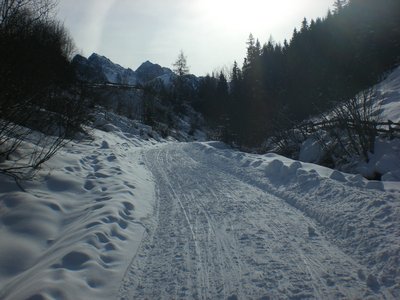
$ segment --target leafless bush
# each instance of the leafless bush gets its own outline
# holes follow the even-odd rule
[[[67,141],[63,135],[57,136],[51,136],[38,132],[26,127],[15,125],[12,132],[7,135],[3,134],[0,138],[2,139],[2,144],[0,148],[0,155],[2,161],[7,160],[7,163],[1,166],[1,172],[11,175],[16,178],[28,178],[32,177],[42,164],[51,158],[59,149],[65,145]]]
[[[283,155],[294,158],[298,158],[301,143],[307,138],[307,134],[303,131],[302,127],[298,127],[296,123],[290,119],[287,114],[287,110],[285,108],[281,108],[274,118],[272,123],[273,125],[270,137],[267,141],[265,147],[267,151],[272,151],[277,153]]]
[[[279,117],[278,125],[270,141],[269,148],[281,154],[296,158],[302,144],[306,139],[311,138],[319,142],[324,158],[320,158],[328,165],[331,166],[335,163],[348,163],[351,158],[357,156],[368,162],[369,157],[369,153],[373,153],[374,149],[375,139],[379,130],[377,126],[380,122],[380,110],[377,104],[376,94],[373,89],[369,89],[355,96],[347,101],[339,103],[330,111],[318,117],[316,121],[307,121],[300,124],[292,124],[289,120],[284,121],[286,117]]]
[[[22,13],[27,12],[31,15],[30,22],[33,22],[47,20],[51,16],[52,10],[53,12],[57,3],[52,0],[0,0],[0,28],[4,29],[7,28],[12,28],[16,26],[21,20],[20,18]]]
[[[1,160],[8,160],[7,164],[0,165],[0,170],[18,177],[22,177],[27,174],[28,169],[35,170],[44,162],[51,158],[80,128],[87,118],[88,98],[83,87],[78,85],[74,78],[74,74],[69,59],[74,47],[69,35],[61,24],[50,17],[55,1],[47,0],[0,0],[0,57],[7,58],[0,61],[0,156]],[[36,146],[26,147],[27,144]]]
[[[325,123],[324,128],[330,135],[337,146],[341,151],[349,156],[358,156],[367,161],[369,160],[368,153],[373,153],[374,149],[375,139],[377,135],[377,125],[380,121],[379,109],[377,107],[376,94],[372,88],[359,94],[347,101],[336,106],[330,113],[323,116]],[[326,147],[326,142],[322,144]]]
[[[89,120],[88,113],[88,109],[91,104],[91,98],[86,96],[85,92],[81,87],[71,86],[70,88],[54,89],[50,99],[42,99],[48,104],[46,108],[37,106],[33,107],[16,107],[13,112],[18,116],[11,121],[6,119],[0,119],[0,162],[7,160],[7,164],[1,165],[0,168],[1,172],[6,173],[18,178],[28,178],[34,175],[43,163],[47,161],[72,138],[79,132],[83,132],[82,125]]]
[[[270,150],[286,156],[296,158],[299,151],[300,145],[304,139],[303,138],[300,131],[295,128],[290,128],[292,129],[287,129],[275,130],[268,144],[267,148],[271,148]]]

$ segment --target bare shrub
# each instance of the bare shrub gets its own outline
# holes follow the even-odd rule
[[[54,90],[51,99],[47,99],[48,103],[47,107],[26,107],[24,112],[21,107],[15,108],[14,113],[21,116],[12,120],[0,119],[0,161],[7,160],[7,164],[0,165],[0,171],[18,178],[31,178],[44,162],[48,161],[60,149],[64,146],[79,132],[83,132],[82,125],[89,120],[88,113],[88,109],[92,103],[91,97],[87,97],[82,87],[72,86],[68,88],[64,87],[58,90]]]
[[[21,20],[21,14],[28,11],[31,16],[30,22],[33,22],[47,20],[51,17],[51,13],[55,10],[54,9],[57,3],[52,0],[0,0],[0,28],[5,29],[10,29],[15,27]]]
[[[377,124],[381,121],[376,99],[376,94],[373,89],[369,89],[362,92],[347,101],[336,106],[330,113],[323,116],[325,123],[323,127],[329,134],[341,152],[349,156],[358,156],[368,162],[369,158],[368,153],[373,153],[374,149],[375,139],[377,135]],[[326,141],[321,144],[327,148]],[[319,140],[324,141],[324,139]]]
[[[0,166],[1,171],[17,177],[26,177],[29,169],[35,170],[42,164],[53,156],[77,131],[81,130],[81,126],[87,119],[87,111],[90,104],[84,88],[76,83],[70,60],[74,47],[73,43],[65,29],[59,22],[50,17],[55,4],[52,0],[0,0],[0,57],[7,58],[0,61],[0,158],[9,162]],[[34,146],[26,147],[27,143]]]
[[[381,121],[380,110],[377,103],[379,103],[375,91],[371,89],[362,92],[348,100],[335,105],[333,109],[321,115],[313,121],[309,120],[299,124],[294,124],[284,117],[280,117],[276,123],[279,124],[274,131],[269,144],[269,148],[281,154],[289,156],[293,158],[297,158],[301,145],[306,139],[311,138],[315,140],[320,144],[322,152],[321,163],[330,167],[347,164],[355,157],[359,157],[368,163],[370,153],[374,152],[375,139],[378,134],[379,129],[378,125]]]

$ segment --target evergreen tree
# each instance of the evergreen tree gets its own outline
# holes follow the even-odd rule
[[[334,8],[334,12],[336,13],[340,13],[344,7],[347,3],[347,0],[335,0],[334,5],[333,3]]]
[[[290,42],[285,40],[282,46],[270,40],[261,48],[259,41],[250,33],[247,43],[247,52],[241,71],[235,61],[232,71],[229,88],[228,111],[230,122],[230,129],[237,142],[249,145],[254,145],[261,142],[267,135],[270,129],[277,126],[276,116],[284,112],[287,119],[296,122],[329,108],[334,102],[349,99],[362,90],[374,84],[388,71],[400,64],[400,1],[396,0],[336,0],[334,13],[328,10],[327,17],[309,21],[304,17],[300,30],[294,29]],[[217,86],[221,81],[219,77],[214,79],[215,86],[213,92],[215,104],[218,100],[216,96]]]
[[[228,83],[226,78],[222,71],[221,71],[219,75],[216,91],[218,98],[219,96],[222,100],[226,100],[228,96]]]
[[[309,28],[308,21],[305,17],[302,22],[302,24],[300,32],[302,33],[306,32]]]
[[[181,77],[188,74],[189,72],[189,68],[187,65],[187,59],[182,50],[181,50],[179,54],[177,59],[173,65],[173,71],[180,77]]]
[[[177,59],[173,65],[173,70],[177,76],[173,82],[172,95],[172,99],[174,104],[174,108],[175,112],[180,113],[184,113],[184,101],[189,99],[191,95],[191,87],[189,86],[185,77],[189,73],[189,69],[187,65],[187,59],[182,49],[179,54]]]

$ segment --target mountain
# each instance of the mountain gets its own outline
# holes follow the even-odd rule
[[[98,66],[93,65],[95,64],[90,63],[88,59],[80,55],[76,55],[73,59],[72,63],[79,79],[83,81],[91,82],[96,83],[100,83],[107,82],[107,79],[101,70],[99,70]]]
[[[173,71],[168,68],[162,67],[160,65],[149,62],[151,61],[147,61],[142,64],[141,65],[135,72],[141,83],[144,83],[149,82],[157,78],[162,77],[167,77],[172,78],[170,77],[174,74]]]
[[[160,65],[147,61],[140,65],[136,72],[129,68],[125,68],[119,65],[114,63],[106,57],[93,53],[88,59],[80,55],[76,55],[73,60],[74,67],[80,79],[92,83],[108,83],[130,85],[144,84],[160,79],[165,84],[171,83],[171,79],[174,75],[173,71],[168,68],[162,67]]]
[[[130,69],[126,69],[119,65],[114,63],[106,57],[94,53],[87,59],[80,55],[76,55],[73,60],[73,64],[78,75],[81,80],[86,81],[93,83],[110,83],[119,84],[134,85],[138,83],[138,80],[134,71]]]
[[[119,65],[114,63],[110,60],[104,56],[99,55],[94,53],[88,58],[88,62],[100,71],[106,78],[110,83],[122,84],[126,84],[131,85],[137,84],[137,80],[136,75],[134,71],[130,69],[126,69]]]

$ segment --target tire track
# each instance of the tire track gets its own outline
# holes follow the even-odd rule
[[[365,282],[359,280],[356,274],[362,267],[325,239],[323,235],[310,236],[309,229],[317,227],[311,220],[279,198],[218,168],[207,160],[193,157],[190,152],[190,146],[179,144],[170,144],[146,150],[146,166],[153,172],[157,186],[158,219],[155,227],[150,230],[149,237],[142,246],[128,273],[131,288],[122,293],[120,299],[242,299],[247,298],[258,299],[262,298],[295,299],[345,299],[366,294]]]

